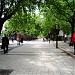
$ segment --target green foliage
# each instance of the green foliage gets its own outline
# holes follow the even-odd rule
[[[12,17],[9,21],[8,19],[8,25],[7,22],[5,27],[8,29],[9,32],[13,31],[11,32],[16,31],[14,32],[18,31],[22,33],[23,34],[32,34],[39,35],[41,27],[41,25],[40,27],[41,23],[40,20],[39,15],[35,16],[34,15],[33,13],[28,13],[30,12],[26,13],[22,10],[24,9],[21,10],[14,15]]]
[[[26,1],[24,0],[24,2],[20,4],[21,8],[20,10],[15,13],[9,21],[8,25],[5,27],[10,31],[19,31],[23,34],[34,34],[38,36],[41,35],[46,36],[48,33],[54,31],[51,29],[54,29],[56,25],[59,25],[60,29],[67,33],[68,34],[70,34],[72,29],[71,28],[72,24],[71,26],[72,20],[72,15],[74,14],[75,8],[75,1],[73,0],[43,0],[45,1],[39,0],[33,0],[35,1],[26,0]],[[38,7],[38,8],[40,12],[41,13],[36,15],[35,12],[35,11],[37,7]],[[43,16],[43,18],[39,17],[42,16]]]

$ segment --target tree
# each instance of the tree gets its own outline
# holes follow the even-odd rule
[[[12,15],[21,8],[20,6],[23,0],[0,0],[0,33],[2,28],[2,27],[5,21],[11,18]]]
[[[16,31],[14,32],[18,31],[22,33],[23,34],[34,34],[38,36],[42,31],[41,28],[42,21],[39,14],[37,14],[33,15],[35,14],[31,12],[30,14],[30,12],[26,13],[22,10],[24,9],[19,10],[16,14],[15,13],[9,21],[8,19],[8,23],[5,23],[5,27],[9,32],[13,31],[11,32]]]
[[[25,12],[29,11],[30,12],[34,10],[32,9],[34,9],[36,4],[38,4],[40,0],[39,1],[35,0],[36,1],[32,0],[0,0],[0,32],[1,34],[2,27],[5,21],[11,18],[13,14],[14,14],[22,8],[23,8]]]
[[[65,23],[69,22],[71,24],[72,30],[72,35],[74,31],[74,28],[75,24],[74,26],[75,22],[74,24],[75,18],[74,20],[75,16],[75,1],[73,0],[47,0],[45,1],[47,8],[48,6],[49,10],[50,8],[54,16],[58,19],[59,19],[59,21],[63,20],[67,22]]]
[[[69,27],[70,27],[71,24],[72,30],[72,34],[74,31],[74,17],[75,13],[73,12],[75,12],[75,8],[74,4],[75,4],[74,0],[25,0],[27,1],[23,0],[14,0],[10,1],[8,0],[4,0],[3,3],[7,2],[5,3],[8,4],[8,5],[5,5],[8,6],[9,5],[9,7],[6,7],[8,8],[4,7],[7,9],[10,8],[12,9],[12,11],[10,10],[12,12],[13,11],[15,14],[15,11],[17,15],[17,12],[20,16],[19,17],[23,19],[19,20],[20,19],[15,17],[16,19],[15,23],[16,21],[17,23],[21,21],[21,20],[24,22],[21,22],[22,25],[21,26],[25,24],[23,23],[25,23],[27,28],[28,26],[30,30],[30,26],[31,24],[31,28],[33,24],[34,26],[33,22],[34,24],[36,22],[36,27],[36,29],[38,25],[39,26],[38,22],[35,21],[37,20],[35,20],[36,19],[31,17],[31,13],[35,13],[34,12],[37,6],[38,8],[43,15],[44,17],[43,23],[41,23],[42,25],[42,29],[41,29],[42,31],[44,27],[44,29],[43,33],[46,32],[48,33],[52,27],[54,27],[56,24],[61,25],[59,26],[65,30],[65,27],[64,29],[65,26],[63,27],[64,24]],[[25,18],[23,16],[21,17],[22,14],[18,12],[23,10],[24,12],[25,14],[26,12],[25,17]],[[10,7],[10,5],[13,3],[13,7]],[[22,20],[24,20],[25,19],[26,23]],[[31,23],[29,24],[28,22],[32,22],[32,24]],[[14,5],[13,1],[14,2],[16,3]],[[9,12],[8,16],[10,14]],[[1,18],[2,19],[5,17]],[[29,30],[28,33],[30,32]],[[32,18],[33,20],[31,20]],[[18,25],[20,25],[19,23]],[[34,30],[35,32],[35,29]]]

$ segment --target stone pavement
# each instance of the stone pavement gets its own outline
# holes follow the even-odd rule
[[[75,58],[74,51],[74,46],[69,46],[69,45],[66,41],[66,43],[63,41],[59,41],[58,43],[59,49],[63,50],[63,51],[74,58]]]
[[[10,74],[11,75],[75,75],[75,59],[68,55],[66,53],[59,49],[56,49],[55,42],[51,41],[50,43],[46,42],[44,42],[40,39],[41,40],[31,41],[24,41],[24,44],[22,44],[19,46],[18,47],[15,42],[15,46],[14,44],[12,44],[9,46],[9,50],[8,54],[3,54],[1,51],[0,54],[0,69],[13,70]]]

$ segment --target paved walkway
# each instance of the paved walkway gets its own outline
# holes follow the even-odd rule
[[[0,69],[7,69],[14,70],[9,74],[12,75],[75,75],[75,59],[68,55],[64,52],[62,50],[58,49],[55,48],[55,42],[51,41],[50,43],[46,42],[44,42],[40,39],[41,40],[31,41],[25,41],[24,44],[22,44],[19,46],[18,47],[15,42],[15,45],[13,44],[10,45],[9,50],[10,50],[8,54],[2,54],[4,53],[0,52]]]
[[[58,41],[59,49],[63,50],[63,51],[74,58],[75,58],[74,51],[74,46],[69,46],[69,45],[66,41],[66,43],[63,41],[59,41],[59,43]]]

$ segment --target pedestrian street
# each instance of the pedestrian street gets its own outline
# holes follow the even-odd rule
[[[60,49],[56,49],[55,44],[56,44],[54,40],[54,43],[52,40],[49,44],[49,42],[44,42],[40,39],[41,40],[31,41],[24,41],[24,44],[19,45],[21,46],[15,46],[17,47],[12,46],[10,50],[7,54],[2,54],[0,51],[0,69],[4,69],[8,70],[9,69],[13,71],[9,74],[12,75],[75,75],[75,59],[65,53],[61,50]]]

